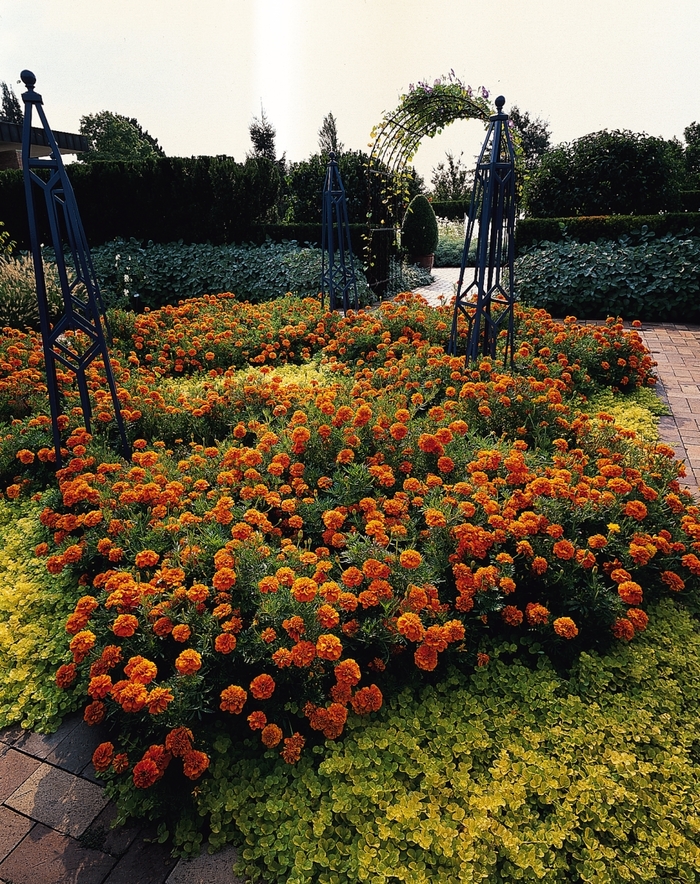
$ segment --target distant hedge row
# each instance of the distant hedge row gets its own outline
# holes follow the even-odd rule
[[[67,167],[89,244],[97,245],[121,236],[160,242],[175,241],[225,243],[246,240],[252,225],[268,221],[282,185],[278,166],[264,158],[247,159],[245,163],[238,163],[227,156],[183,158],[171,157],[135,162],[97,162],[87,166],[73,164]],[[22,250],[29,248],[29,241],[22,171],[8,170],[0,172],[0,214],[11,236]],[[46,222],[40,215],[41,236],[44,242],[51,242]]]
[[[521,250],[543,241],[557,242],[567,236],[580,242],[594,242],[599,239],[610,240],[617,240],[620,236],[627,235],[644,227],[658,236],[669,234],[677,235],[691,231],[696,235],[700,235],[700,212],[680,212],[654,215],[619,215],[560,218],[525,218],[518,221],[516,231],[517,249]]]

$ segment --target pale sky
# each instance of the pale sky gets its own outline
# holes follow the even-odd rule
[[[602,129],[624,129],[682,140],[684,127],[700,117],[700,0],[478,0],[137,0],[0,0],[0,75],[20,96],[19,72],[26,67],[35,73],[50,125],[57,130],[77,132],[81,115],[108,110],[136,118],[172,156],[228,154],[241,162],[251,147],[247,128],[262,106],[277,131],[277,150],[295,162],[317,151],[317,132],[329,110],[337,119],[339,137],[348,149],[367,149],[370,133],[413,81],[433,80],[451,69],[466,83],[506,97],[506,113],[511,103],[549,122],[554,144]],[[414,162],[429,185],[431,168],[450,150],[471,164],[483,141],[483,125],[458,121],[434,139],[424,139]]]

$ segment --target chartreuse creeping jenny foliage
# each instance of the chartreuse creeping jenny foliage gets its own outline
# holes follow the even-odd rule
[[[542,744],[537,772],[548,782],[527,787],[550,800],[511,837],[498,814],[526,807],[527,788],[508,792],[513,776],[534,777],[527,760],[539,760],[534,733],[556,734],[556,717],[532,720],[539,693],[562,704],[573,688],[545,689],[592,655],[642,648],[652,606],[669,597],[696,606],[700,571],[700,508],[678,482],[681,469],[670,448],[616,423],[614,410],[594,410],[595,397],[606,387],[617,397],[653,384],[651,360],[638,335],[612,320],[600,328],[555,321],[542,311],[519,310],[515,371],[490,358],[470,365],[443,352],[451,314],[407,295],[370,312],[328,314],[316,301],[285,298],[262,307],[224,296],[197,299],[139,316],[113,313],[113,370],[133,452],[128,463],[112,449],[115,416],[97,363],[86,373],[95,401],[93,435],[84,430],[71,377],[58,372],[64,398],[62,470],[54,471],[38,336],[7,330],[0,340],[0,481],[14,507],[39,494],[41,534],[34,551],[51,575],[69,578],[79,597],[52,654],[68,704],[81,697],[87,723],[107,722],[113,733],[92,758],[121,812],[160,818],[182,852],[195,851],[209,831],[214,846],[232,837],[242,791],[270,774],[266,800],[286,791],[295,762],[315,801],[324,791],[312,783],[336,762],[348,765],[347,791],[332,800],[336,819],[289,798],[309,827],[303,836],[281,817],[255,821],[255,832],[281,881],[296,863],[281,853],[316,838],[300,880],[356,880],[394,859],[405,880],[421,880],[424,850],[441,857],[450,847],[445,831],[490,832],[459,859],[510,881],[518,862],[568,863],[580,880],[591,880],[586,852],[598,837],[606,851],[626,826],[609,810],[612,835],[586,816],[595,801],[584,791],[572,807],[552,791],[552,765],[573,783],[586,728],[609,708],[595,692],[576,705],[575,728],[561,725],[562,743]],[[397,797],[378,804],[382,821],[371,833],[355,810],[382,780],[369,765],[383,740],[392,753],[403,747],[423,777],[416,789],[400,757],[388,764]],[[645,767],[651,786],[611,755],[616,778],[647,805],[658,781]],[[646,746],[653,728],[631,692],[623,698],[637,712],[619,721]],[[539,854],[541,824],[550,824],[549,803],[565,816],[545,847],[556,855]],[[658,825],[679,852],[698,842],[689,814],[681,844],[667,822]],[[438,747],[452,740],[454,761],[441,766],[422,729]],[[422,682],[433,686],[411,707],[402,688]],[[481,734],[482,709],[493,715],[491,744]],[[505,730],[504,711],[522,707],[522,721]],[[647,678],[630,655],[623,679]],[[695,789],[686,769],[667,789]],[[447,698],[440,714],[429,719],[429,696]],[[345,731],[350,763],[330,744]],[[492,799],[490,781],[500,779],[509,801]],[[364,729],[384,706],[383,731]],[[529,688],[522,659],[539,662]],[[600,724],[607,736],[591,745],[613,745],[612,726]],[[467,792],[443,800],[445,782]],[[423,804],[440,837],[420,822]],[[605,850],[589,861],[599,863],[614,869]],[[449,721],[473,728],[444,735]],[[357,838],[368,852],[353,860]],[[395,844],[396,851],[380,855],[381,843]],[[609,792],[623,809],[625,795]]]
[[[39,730],[52,730],[59,724],[62,716],[79,705],[78,699],[57,687],[54,676],[57,662],[67,653],[69,638],[65,630],[65,619],[71,612],[80,593],[68,574],[51,576],[41,561],[35,557],[32,546],[40,541],[41,527],[38,518],[40,507],[34,503],[10,504],[6,501],[0,501],[0,618],[0,728],[12,723]]]
[[[271,752],[263,759],[232,757],[230,740],[222,736],[215,745],[212,774],[197,797],[198,811],[211,819],[213,845],[236,839],[240,847],[239,871],[275,884],[352,884],[356,882],[434,884],[537,882],[696,882],[700,873],[700,767],[698,763],[700,639],[697,621],[670,601],[653,610],[648,631],[636,641],[602,655],[583,653],[568,676],[558,673],[543,654],[518,660],[514,643],[496,645],[490,662],[466,680],[457,670],[422,690],[405,689],[392,698],[370,724],[353,719],[343,742],[328,742],[293,767],[280,764]],[[184,824],[179,837],[192,837]]]

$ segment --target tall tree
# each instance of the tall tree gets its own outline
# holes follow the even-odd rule
[[[0,122],[14,123],[22,126],[23,120],[23,113],[18,99],[13,90],[3,81],[0,85],[2,92],[2,100],[0,108]]]
[[[521,111],[517,105],[513,105],[509,111],[509,117],[519,134],[527,168],[531,170],[537,167],[542,157],[551,145],[551,135],[548,122],[536,117],[531,117],[529,113]]]
[[[700,187],[700,124],[694,122],[684,129],[684,135],[686,146],[684,151],[686,171],[688,175],[687,187],[694,188]]]
[[[286,155],[284,154],[278,159],[276,153],[276,131],[267,117],[262,106],[260,118],[254,117],[249,127],[249,132],[253,145],[253,149],[249,156],[255,158],[264,158],[276,163],[283,169],[286,161]]]
[[[463,152],[457,159],[449,150],[446,154],[446,162],[440,162],[432,171],[431,178],[433,199],[440,201],[449,201],[470,199],[473,185],[474,170],[467,167],[462,160]]]
[[[337,122],[331,111],[324,118],[322,125],[318,133],[319,153],[327,155],[331,152],[335,153],[336,157],[340,155],[343,150],[344,146],[338,139],[337,128]]]
[[[80,133],[88,138],[89,150],[77,156],[80,161],[87,163],[99,160],[138,160],[154,158],[166,155],[156,139],[143,129],[136,119],[107,111],[85,116],[80,119]]]

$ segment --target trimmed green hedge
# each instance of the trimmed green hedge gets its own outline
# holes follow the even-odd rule
[[[624,235],[639,231],[644,227],[658,236],[669,234],[681,234],[690,231],[700,235],[700,212],[681,212],[659,215],[613,215],[558,218],[526,218],[518,220],[516,228],[516,244],[519,251],[543,241],[558,242],[567,236],[580,242],[594,242],[599,239],[615,240]]]
[[[221,243],[239,241],[248,238],[251,225],[269,220],[280,190],[281,178],[277,165],[263,158],[247,159],[242,165],[227,156],[181,158],[171,157],[135,162],[99,161],[86,166],[72,164],[66,168],[75,193],[87,239],[91,246],[106,242],[119,236],[161,242],[185,241]],[[20,249],[29,249],[29,242],[22,172],[16,170],[0,171],[0,210],[8,230]],[[39,215],[42,242],[50,242],[49,230]]]
[[[446,218],[449,220],[463,220],[465,215],[469,212],[470,200],[444,201],[440,201],[432,200],[431,204],[436,215],[441,218]]]

